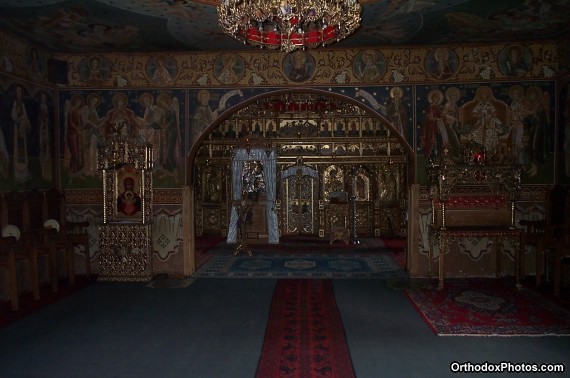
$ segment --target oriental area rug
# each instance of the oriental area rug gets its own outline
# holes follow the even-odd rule
[[[336,378],[350,378],[355,376],[340,315],[335,299],[331,280],[281,279],[277,281],[272,301],[262,352],[258,365],[256,377],[261,378],[283,377],[300,378],[329,377]]]
[[[570,310],[564,308],[542,295],[528,288],[516,289],[513,281],[506,279],[488,278],[468,279],[446,279],[445,287],[441,290],[430,288],[414,288],[406,290],[406,294],[429,326],[437,335],[447,336],[570,336]]]
[[[192,276],[196,278],[296,278],[347,279],[351,278],[358,279],[385,279],[406,277],[405,271],[391,258],[390,253],[366,254],[366,255],[339,253],[315,254],[303,254],[297,253],[291,254],[278,253],[249,256],[242,256],[215,255]]]

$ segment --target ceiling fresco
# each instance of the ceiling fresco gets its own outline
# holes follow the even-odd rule
[[[150,0],[1,0],[0,5],[0,28],[60,53],[148,52],[171,51],[211,51],[252,49],[223,34],[217,22],[216,7],[218,1]],[[488,43],[510,41],[534,41],[558,39],[570,34],[570,0],[564,0],[446,0],[362,0],[362,25],[355,34],[331,47],[348,47],[455,44],[460,43]]]

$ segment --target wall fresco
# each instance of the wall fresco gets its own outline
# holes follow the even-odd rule
[[[555,43],[547,44],[530,43],[513,45],[509,44],[470,46],[359,49],[328,50],[324,49],[297,52],[291,54],[255,50],[245,53],[200,53],[188,54],[180,53],[169,55],[167,60],[163,55],[139,55],[109,54],[99,57],[100,61],[109,61],[109,74],[98,85],[109,87],[143,87],[161,85],[172,87],[207,87],[236,86],[325,85],[408,83],[438,82],[442,81],[467,82],[486,80],[508,80],[514,77],[523,79],[536,78],[553,78],[558,71],[557,47]],[[69,85],[73,87],[83,87],[91,85],[83,73],[86,59],[84,55],[59,55],[55,57],[69,63]],[[162,58],[164,79],[157,81],[153,77]],[[228,65],[225,72],[223,78],[221,72],[223,64]]]
[[[499,158],[522,164],[524,169],[523,200],[540,201],[535,195],[537,186],[553,183],[556,174],[561,183],[570,183],[568,152],[569,147],[568,82],[559,93],[554,89],[559,67],[558,45],[537,43],[421,48],[388,48],[331,50],[323,49],[305,52],[297,73],[292,56],[264,51],[241,53],[213,53],[69,55],[52,56],[67,64],[69,85],[56,87],[52,92],[38,87],[46,82],[49,68],[45,61],[49,56],[40,48],[37,57],[27,45],[0,34],[0,181],[2,190],[53,187],[59,178],[62,188],[77,193],[70,198],[72,216],[84,216],[87,209],[92,221],[90,234],[95,236],[100,202],[97,197],[102,181],[91,158],[112,127],[121,127],[123,119],[129,120],[121,132],[148,139],[155,145],[155,201],[160,211],[153,247],[158,256],[165,261],[178,252],[180,237],[179,195],[173,193],[184,184],[184,159],[194,142],[203,137],[207,126],[244,102],[260,95],[284,89],[322,90],[354,99],[391,122],[416,153],[417,179],[420,184],[425,183],[423,170],[425,159],[447,148],[452,151],[462,142],[471,138],[486,142]],[[18,85],[22,87],[22,100],[29,123],[22,117],[11,119]],[[59,131],[58,139],[44,139],[50,130]],[[521,62],[513,66],[512,61],[519,51],[514,46],[520,47]],[[554,161],[556,145],[562,153],[558,165]],[[60,158],[60,177],[56,166],[49,163],[50,157],[55,161]],[[92,245],[92,256],[97,256],[98,246]],[[558,118],[555,113],[556,101],[561,112]],[[555,139],[556,126],[562,138]],[[164,212],[166,206],[173,206],[172,211]],[[566,68],[568,59],[559,64]]]
[[[425,118],[430,102],[434,102],[431,111],[448,111],[452,106],[447,98],[454,93],[459,97],[457,108],[474,102],[476,88],[487,86],[493,88],[493,98],[498,101],[501,109],[517,112],[513,107],[520,106],[522,113],[530,111],[526,105],[519,105],[510,96],[518,96],[513,79],[520,80],[526,99],[535,92],[544,108],[549,108],[547,134],[552,132],[557,120],[552,112],[557,98],[552,88],[559,66],[557,44],[553,43],[536,43],[394,48],[328,50],[324,49],[305,51],[293,60],[293,54],[255,50],[248,52],[75,55],[71,54],[51,56],[67,64],[69,85],[61,94],[59,101],[60,138],[62,163],[61,182],[63,187],[84,188],[98,187],[99,179],[90,165],[77,166],[80,157],[67,133],[73,94],[83,96],[81,107],[88,108],[88,87],[108,88],[90,97],[101,97],[93,102],[99,103],[95,119],[111,119],[113,104],[111,87],[124,89],[129,104],[125,107],[132,112],[139,135],[143,128],[150,141],[152,126],[144,125],[145,106],[139,104],[150,96],[140,96],[145,92],[151,92],[155,102],[148,108],[161,108],[156,102],[162,87],[169,92],[178,91],[170,107],[178,116],[179,135],[171,136],[176,146],[170,160],[157,161],[158,171],[155,183],[164,188],[181,186],[180,163],[174,163],[176,174],[171,171],[172,162],[189,152],[192,145],[202,134],[208,124],[240,102],[280,88],[322,89],[353,98],[367,106],[392,123],[416,152],[420,182],[426,150],[441,151],[443,141],[437,131],[430,146],[425,137]],[[4,56],[12,67],[10,73],[30,79],[42,81],[35,72],[45,72],[46,63],[34,63],[35,57],[41,61],[47,58],[46,51],[37,48],[37,57],[31,47],[0,33],[0,42],[5,49]],[[523,161],[533,152],[520,151],[514,161],[527,165],[525,183],[552,182],[554,173],[548,160],[554,151],[554,135],[542,138],[548,151],[545,158],[539,157],[536,164]],[[527,137],[515,119],[509,127],[517,143]],[[100,135],[87,125],[92,139],[82,142],[92,151]],[[447,132],[447,146],[457,146],[453,133]],[[183,94],[188,90],[187,107]],[[159,132],[155,132],[155,143],[158,143]],[[13,81],[2,77],[8,84]],[[561,140],[560,149],[565,148]]]
[[[5,86],[0,86],[0,183],[3,190],[44,188],[55,186],[55,137],[57,129],[54,120],[54,101],[52,91],[36,87],[24,82],[13,81]]]
[[[555,84],[551,81],[434,85],[417,86],[416,91],[416,128],[417,132],[416,149],[419,163],[439,155],[446,149],[452,157],[458,157],[459,149],[462,144],[472,140],[484,145],[487,152],[487,159],[495,163],[521,165],[523,172],[522,181],[528,184],[554,182],[555,132]]]
[[[95,188],[101,186],[101,176],[97,169],[97,148],[115,133],[143,139],[153,144],[154,182],[156,187],[179,187],[183,184],[184,160],[184,142],[186,120],[184,111],[185,91],[181,90],[162,91],[154,90],[137,90],[123,91],[109,90],[107,91],[61,91],[59,100],[61,105],[60,114],[62,129],[61,136],[62,186],[66,188]]]
[[[39,83],[47,83],[47,61],[49,54],[43,49],[38,47],[32,46],[20,39],[4,33],[0,33],[0,73],[6,73],[10,75],[14,75],[21,78],[30,78]]]

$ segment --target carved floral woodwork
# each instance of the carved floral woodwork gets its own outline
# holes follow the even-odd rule
[[[391,134],[391,129],[382,119],[375,117],[365,109],[339,99],[312,93],[286,93],[261,99],[237,111],[230,117],[222,121],[202,143],[195,160],[196,220],[196,235],[210,234],[224,235],[229,216],[231,192],[229,169],[233,148],[262,141],[266,148],[273,148],[278,152],[277,163],[278,171],[284,172],[297,164],[299,159],[316,173],[313,179],[298,177],[294,174],[285,178],[278,175],[278,191],[275,207],[279,220],[280,233],[284,235],[301,231],[305,233],[328,237],[330,230],[327,211],[324,205],[330,198],[330,193],[344,191],[356,193],[356,222],[358,235],[391,236],[401,235],[406,233],[405,213],[407,196],[407,158],[400,139]],[[351,180],[353,168],[357,169],[354,189]],[[212,196],[210,186],[219,193]]]
[[[434,249],[439,248],[439,288],[443,288],[445,276],[445,255],[450,252],[451,245],[465,239],[489,239],[492,243],[497,277],[501,271],[501,254],[506,241],[515,247],[514,271],[517,287],[521,286],[519,280],[520,230],[515,228],[515,211],[521,188],[521,168],[515,165],[498,165],[485,160],[485,148],[474,149],[475,145],[468,143],[463,150],[459,161],[454,160],[447,152],[438,159],[430,161],[426,166],[429,187],[428,192],[431,203],[431,221],[428,227],[429,249],[428,253],[429,269],[428,274],[431,275],[431,264],[435,257]]]
[[[140,139],[129,138],[121,135],[116,135],[105,144],[99,147],[98,166],[102,173],[103,183],[103,220],[99,227],[100,267],[99,279],[113,281],[148,281],[152,276],[152,230],[153,214],[152,209],[153,199],[152,176],[152,146]]]
[[[150,247],[152,245],[151,236],[151,224],[104,224],[99,226],[100,250],[100,264],[99,279],[111,281],[148,281],[152,276],[152,261]]]

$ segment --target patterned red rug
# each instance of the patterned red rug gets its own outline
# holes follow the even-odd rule
[[[511,280],[505,279],[481,278],[479,279],[452,279],[446,280],[444,289],[421,288],[407,289],[406,294],[435,333],[441,336],[546,336],[551,335],[570,336],[570,311],[553,302],[535,291],[525,288],[517,290]]]
[[[258,366],[256,378],[287,377],[304,378],[323,377],[351,378],[355,376],[346,341],[344,330],[334,296],[331,280],[282,279],[277,281],[272,303],[261,356]]]

